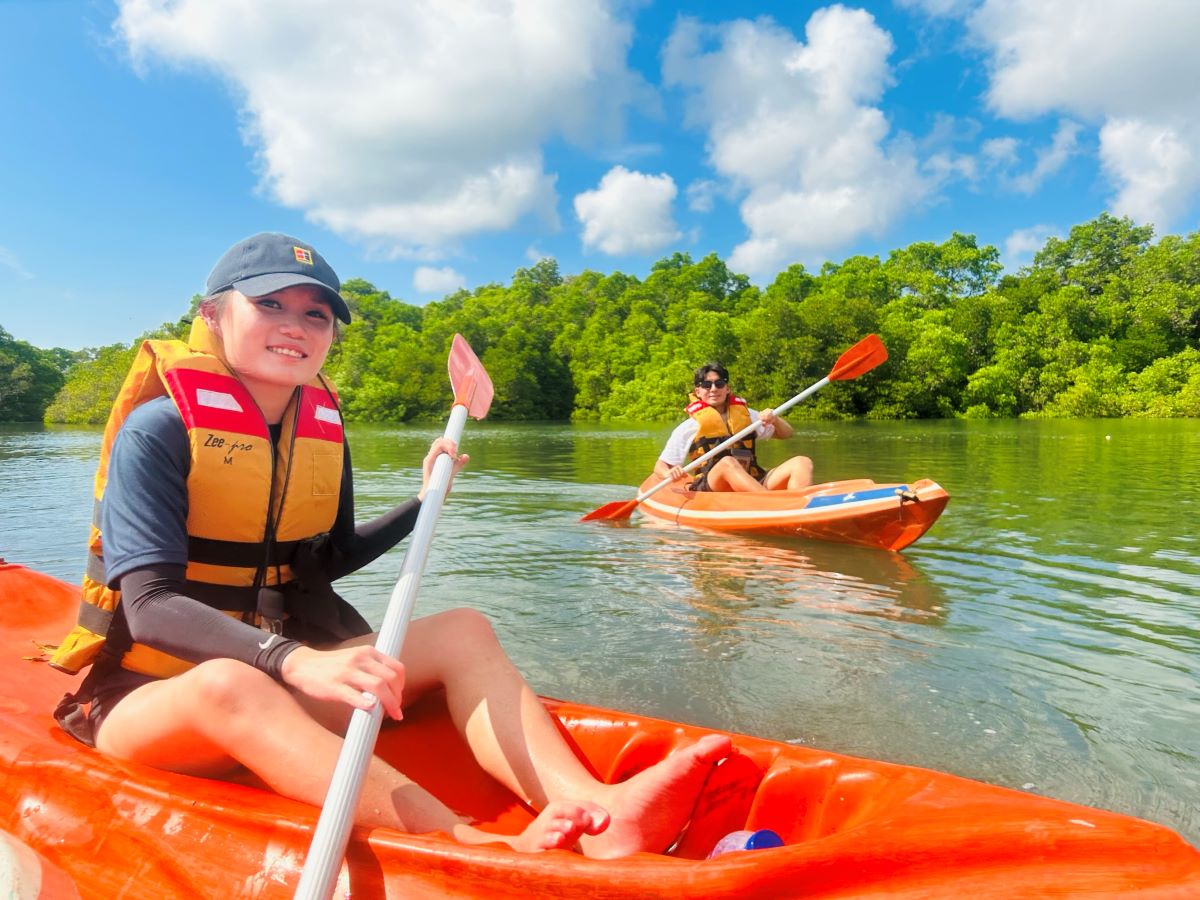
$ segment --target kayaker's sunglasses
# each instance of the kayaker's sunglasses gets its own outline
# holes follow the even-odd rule
[[[726,379],[719,378],[714,380],[703,380],[695,382],[695,387],[703,389],[720,389],[726,387],[728,383]]]

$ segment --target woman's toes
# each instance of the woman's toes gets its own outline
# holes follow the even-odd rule
[[[610,817],[607,811],[596,804],[585,802],[554,801],[544,809],[524,833],[529,850],[572,849],[582,836],[598,834],[608,826]]]

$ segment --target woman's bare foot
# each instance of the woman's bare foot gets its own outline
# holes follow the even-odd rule
[[[533,853],[556,849],[573,849],[584,835],[598,835],[609,825],[610,819],[608,812],[596,804],[588,802],[553,801],[518,835],[500,835],[482,831],[471,826],[460,826],[454,830],[454,835],[460,842],[468,844],[491,843],[505,843],[517,851]]]
[[[675,839],[689,819],[701,789],[713,766],[731,752],[731,740],[725,735],[707,735],[692,745],[676,751],[659,763],[618,784],[609,786],[601,802],[611,815],[609,826],[596,836],[582,838],[579,843],[586,856],[603,859],[619,858],[640,851],[661,852]]]

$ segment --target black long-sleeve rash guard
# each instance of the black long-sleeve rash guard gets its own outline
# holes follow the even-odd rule
[[[122,609],[131,639],[193,663],[220,657],[239,659],[280,680],[283,661],[302,642],[271,635],[185,595],[185,565],[161,563],[137,569],[121,577]],[[342,542],[339,566],[328,574],[330,581],[361,568],[381,555],[409,534],[415,524],[421,502],[413,499],[352,531],[352,539]]]
[[[175,405],[164,396],[137,408],[125,422],[114,445],[101,513],[107,581],[123,593],[109,637],[119,643],[127,630],[129,638],[191,662],[223,657],[242,660],[278,678],[282,661],[300,642],[280,637],[272,639],[265,631],[226,615],[184,594],[187,554],[187,478],[190,461],[186,431]],[[354,524],[353,482],[349,446],[345,447],[338,512],[329,536],[336,551],[326,575],[331,582],[366,565],[402,540],[414,527],[421,503],[415,498],[360,526]]]

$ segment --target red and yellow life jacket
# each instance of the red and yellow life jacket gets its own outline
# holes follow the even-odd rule
[[[246,388],[232,373],[202,318],[196,317],[188,341],[147,341],[142,345],[108,418],[94,488],[95,505],[79,620],[54,653],[50,664],[71,674],[92,663],[103,648],[121,593],[106,586],[98,512],[105,488],[112,445],[131,410],[157,397],[169,395],[182,416],[189,443],[186,594],[226,613],[257,624],[259,588],[288,582],[294,578],[288,563],[298,542],[330,530],[337,515],[343,463],[343,427],[334,390],[321,376],[296,390],[284,417],[278,447],[273,446],[267,422]],[[119,657],[123,668],[166,678],[190,668],[193,664],[134,641]]]
[[[685,408],[688,415],[697,422],[699,429],[688,450],[688,461],[695,460],[736,433],[750,425],[752,421],[745,401],[742,398],[729,394],[725,417],[716,409],[698,398]],[[753,477],[759,478],[765,473],[758,465],[755,453],[756,431],[751,431],[748,436],[732,445],[727,452],[732,454],[745,464]],[[727,453],[722,453],[707,462],[695,475],[697,479],[703,477]]]

